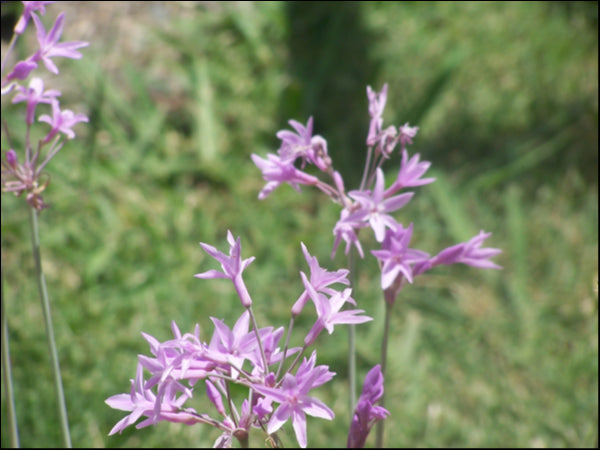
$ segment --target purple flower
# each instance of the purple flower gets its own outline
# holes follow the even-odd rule
[[[503,251],[496,248],[480,248],[484,240],[489,237],[492,233],[485,233],[482,229],[479,234],[465,243],[458,244],[447,248],[430,260],[430,267],[443,264],[448,264],[461,263],[479,268],[490,269],[501,269],[502,267],[488,260]]]
[[[319,179],[302,171],[293,166],[293,161],[287,161],[279,156],[272,154],[267,154],[267,160],[261,158],[255,154],[252,154],[251,157],[256,166],[262,171],[263,178],[267,183],[257,197],[261,200],[265,198],[275,189],[283,183],[289,183],[296,191],[300,192],[299,184],[308,185],[315,185],[319,183]]]
[[[59,70],[51,59],[53,57],[64,57],[74,59],[79,59],[83,56],[75,49],[88,46],[88,42],[78,41],[58,43],[64,27],[64,18],[65,14],[62,13],[57,17],[56,21],[50,31],[46,33],[43,24],[37,15],[32,15],[37,31],[37,37],[39,42],[40,48],[29,60],[35,63],[42,60],[49,71],[55,74],[59,74]]]
[[[135,423],[142,415],[150,416],[153,412],[156,398],[152,391],[144,388],[143,367],[138,364],[137,369],[137,373],[135,381],[131,379],[131,387],[130,394],[119,394],[112,396],[105,401],[111,408],[127,411],[131,411],[131,413],[119,421],[110,431],[108,435],[112,435]]]
[[[248,356],[254,367],[252,373],[253,376],[260,377],[268,377],[268,366],[279,362],[283,359],[284,354],[277,345],[284,332],[284,327],[279,327],[271,332],[271,327],[259,329],[262,345],[266,360],[267,367],[265,367],[258,344]],[[285,354],[286,358],[299,352],[302,349],[299,347],[292,348],[288,348]]]
[[[371,117],[367,140],[366,141],[367,145],[371,146],[377,143],[379,133],[381,132],[383,121],[382,115],[385,107],[387,96],[387,90],[388,86],[386,82],[383,87],[380,93],[374,92],[370,86],[367,86],[367,95],[369,103],[369,114]]]
[[[399,139],[397,131],[394,126],[390,126],[381,131],[378,136],[379,145],[377,147],[377,151],[381,152],[384,158],[389,158],[395,148],[397,144]]]
[[[332,334],[334,329],[334,325],[341,324],[355,324],[362,323],[373,320],[371,317],[358,315],[364,312],[364,310],[358,309],[340,311],[346,302],[355,304],[355,302],[350,296],[352,290],[349,288],[344,290],[342,293],[335,291],[333,295],[329,298],[324,294],[318,293],[301,271],[301,277],[307,291],[315,305],[318,317],[315,323],[304,339],[305,346],[311,345],[316,339],[323,329],[327,329],[328,333]]]
[[[419,127],[410,127],[408,123],[407,123],[399,128],[399,140],[401,144],[402,149],[405,150],[407,144],[412,144],[412,140],[416,135]]]
[[[230,249],[229,256],[219,251],[214,247],[204,243],[200,243],[201,246],[208,254],[221,263],[224,272],[210,270],[193,276],[204,279],[217,278],[227,278],[231,279],[237,292],[243,306],[247,308],[251,306],[252,301],[248,291],[242,278],[242,273],[255,258],[253,256],[242,261],[241,254],[241,249],[240,236],[234,241],[232,233],[228,229],[227,238],[230,245]]]
[[[26,162],[19,163],[17,155],[13,149],[9,149],[6,153],[5,159],[0,162],[2,167],[1,176],[2,192],[13,192],[17,197],[26,192],[26,201],[37,210],[40,211],[49,206],[43,202],[42,194],[49,183],[49,176],[44,179],[41,175],[41,171],[46,162],[50,159],[47,157],[44,163],[36,166],[36,159],[32,161],[26,158]],[[61,148],[59,146],[56,151]]]
[[[34,11],[39,11],[43,16],[45,13],[45,5],[55,3],[55,1],[23,1],[24,7],[23,13],[15,26],[14,31],[17,34],[22,34],[26,28],[30,18],[32,17]]]
[[[280,130],[276,135],[282,142],[280,147],[278,153],[283,161],[292,163],[298,158],[302,158],[302,163],[301,168],[304,168],[307,162],[315,164],[320,170],[325,171],[331,166],[331,161],[328,155],[326,141],[320,136],[313,136],[313,118],[309,117],[306,127],[293,119],[288,122],[296,131],[296,134],[288,130]]]
[[[420,186],[434,182],[436,178],[427,178],[421,179],[421,176],[427,171],[431,164],[431,163],[427,161],[419,162],[420,154],[415,154],[409,161],[407,152],[404,148],[402,152],[402,159],[399,172],[396,180],[385,192],[386,196],[392,195],[401,189],[408,187]]]
[[[68,139],[72,139],[75,137],[75,133],[71,128],[76,124],[80,122],[88,122],[89,120],[87,116],[80,113],[76,114],[69,110],[60,110],[60,105],[58,100],[52,98],[51,102],[52,106],[52,117],[45,115],[40,116],[38,120],[41,122],[45,122],[51,125],[51,129],[43,140],[43,143],[48,143],[54,136],[60,132],[66,135]]]
[[[133,424],[142,416],[147,416],[148,418],[137,425],[138,429],[154,424],[161,420],[191,424],[200,422],[193,409],[182,410],[181,406],[189,398],[184,394],[176,398],[176,392],[170,390],[166,392],[160,404],[160,410],[158,415],[155,415],[155,409],[156,397],[152,391],[146,387],[143,377],[143,367],[138,363],[136,379],[131,381],[131,389],[129,394],[118,394],[110,397],[104,401],[112,408],[127,411],[131,411],[131,413],[119,421],[110,431],[109,436],[122,431],[127,427]]]
[[[374,405],[383,396],[384,386],[384,381],[380,365],[376,364],[366,375],[362,392],[357,404],[350,428],[347,444],[347,448],[364,448],[366,440],[371,429],[375,422],[385,419],[389,413],[384,407]]]
[[[342,239],[346,242],[345,253],[347,256],[353,244],[355,246],[361,258],[364,258],[364,253],[360,242],[355,231],[368,225],[361,220],[347,220],[351,213],[347,208],[341,209],[340,218],[334,227],[333,232],[335,238],[331,256],[332,260],[334,257],[338,246]]]
[[[405,229],[399,223],[394,229],[386,230],[386,234],[380,250],[372,250],[371,253],[382,262],[381,273],[381,286],[384,291],[391,286],[398,276],[404,276],[411,284],[413,280],[412,266],[416,263],[428,260],[429,254],[419,250],[408,248],[412,235],[413,227],[412,222],[409,227]]]
[[[334,272],[331,272],[321,267],[316,257],[310,255],[305,245],[301,242],[302,250],[311,272],[310,279],[310,283],[316,291],[325,293],[332,295],[337,291],[334,289],[327,286],[336,283],[341,283],[348,286],[350,283],[347,277],[349,272],[347,269],[341,269]],[[308,292],[305,289],[292,308],[292,315],[296,316],[299,314],[309,298]]]
[[[209,357],[222,361],[231,367],[231,376],[236,377],[243,364],[246,359],[250,358],[257,344],[255,334],[249,332],[249,323],[250,315],[248,310],[245,310],[231,330],[225,324],[223,320],[218,319],[211,317],[215,330],[208,347],[208,351]],[[268,329],[263,329],[269,331]]]
[[[372,193],[361,191],[352,191],[347,194],[358,202],[362,206],[359,210],[349,215],[346,220],[351,221],[361,220],[368,221],[375,234],[375,237],[378,242],[382,242],[385,235],[385,228],[395,228],[397,223],[388,213],[401,208],[408,203],[414,194],[412,192],[386,198],[384,194],[384,175],[382,169],[377,167],[376,183]]]
[[[305,164],[309,158],[308,153],[311,147],[311,142],[313,130],[313,118],[309,117],[306,127],[296,120],[291,120],[288,122],[296,131],[296,133],[288,130],[281,130],[275,134],[282,141],[278,152],[283,161],[290,161],[294,162],[298,157],[302,158],[304,163]]]
[[[296,375],[286,373],[279,387],[269,387],[261,385],[254,385],[253,388],[269,400],[280,404],[274,412],[267,425],[267,433],[271,434],[275,432],[291,418],[296,437],[300,447],[306,448],[307,444],[306,421],[306,415],[330,420],[334,418],[334,412],[318,399],[308,396],[309,391],[331,380],[335,373],[328,370],[328,366],[323,365],[315,367],[316,357],[316,352],[313,352],[309,360],[305,358],[298,369]]]
[[[21,85],[16,88],[20,91],[13,98],[12,103],[16,103],[26,101],[27,105],[26,121],[29,125],[33,124],[35,109],[38,103],[46,103],[50,104],[54,98],[62,94],[56,90],[48,90],[44,92],[44,86],[42,78],[36,78],[31,79],[28,89]]]
[[[192,398],[192,391],[179,381],[185,378],[189,379],[196,376],[195,380],[206,375],[207,371],[203,370],[199,378],[196,365],[189,371],[190,359],[190,352],[182,351],[180,344],[182,338],[175,323],[173,321],[172,328],[176,336],[175,340],[162,343],[152,336],[142,332],[142,336],[146,339],[155,358],[144,355],[138,355],[138,364],[149,371],[151,375],[150,379],[144,384],[144,389],[149,390],[157,385],[157,389],[152,418],[158,420],[164,404],[178,392],[182,392],[180,408],[187,399]],[[204,362],[204,368],[208,367],[208,363]]]

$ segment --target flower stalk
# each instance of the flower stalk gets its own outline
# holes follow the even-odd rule
[[[388,349],[389,333],[393,303],[385,301],[385,308],[384,328],[381,348],[381,375],[385,378],[386,373],[387,357]],[[384,426],[385,421],[382,420],[377,422],[376,429],[376,441],[375,448],[383,448]],[[382,408],[385,407],[385,392],[383,389],[379,400],[379,404]]]
[[[68,422],[65,398],[63,389],[58,356],[53,329],[49,298],[44,274],[42,268],[39,233],[38,212],[34,207],[30,207],[30,214],[31,234],[34,262],[35,260],[36,277],[44,318],[46,334],[51,362],[54,387],[57,403],[63,447],[67,448],[72,448],[71,440]]]
[[[348,372],[349,394],[349,410],[354,411],[356,404],[356,331],[356,327],[353,323],[348,326]],[[348,255],[348,265],[350,286],[354,289],[354,283],[356,278],[355,273],[356,268],[354,262],[354,253],[350,252]]]
[[[3,266],[0,269],[0,282],[1,322],[1,349],[2,365],[3,383],[5,387],[5,391],[7,396],[7,409],[11,448],[20,448],[18,426],[14,398],[14,391],[12,381],[12,372],[10,358],[9,339],[7,315],[5,314],[4,295],[4,288]]]

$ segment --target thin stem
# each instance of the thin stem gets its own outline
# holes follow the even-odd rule
[[[348,329],[348,366],[349,388],[349,405],[351,413],[353,413],[355,408],[356,402],[356,350],[355,343],[356,329],[355,324],[349,324]]]
[[[301,349],[300,351],[294,360],[292,364],[285,372],[286,373],[290,373],[295,367],[301,358],[305,351],[307,347],[306,343]],[[282,379],[281,378],[278,384],[278,385],[284,380]]]
[[[348,329],[348,366],[349,388],[349,405],[351,414],[353,414],[356,403],[356,345],[355,341],[356,335],[356,328],[355,324],[349,324]],[[350,286],[354,289],[355,273],[354,254],[351,250],[348,255],[348,262]]]
[[[292,314],[288,328],[283,354],[283,356],[279,365],[278,369],[276,373],[276,379],[278,379],[285,360],[287,356],[287,352],[289,347],[289,342],[291,333],[294,323],[294,317]]]
[[[373,154],[373,146],[369,146],[367,152],[367,156],[363,173],[361,180],[360,186],[359,190],[364,190],[366,186],[367,177],[369,173],[369,167],[371,163],[371,159]]]
[[[386,310],[385,313],[385,320],[381,351],[381,371],[385,381],[388,341],[392,307],[392,303],[385,301]],[[377,422],[376,429],[376,448],[383,448],[384,420],[382,420]],[[385,405],[385,389],[379,401],[379,406],[384,407]]]
[[[0,289],[1,317],[2,338],[1,341],[2,367],[3,381],[7,395],[7,408],[11,448],[20,448],[18,428],[14,398],[9,347],[9,341],[7,317],[5,313],[3,289],[3,268],[0,268]]]
[[[32,233],[32,243],[39,291],[45,323],[47,340],[48,342],[51,360],[55,391],[57,399],[59,418],[63,441],[63,446],[67,448],[72,448],[67,416],[65,400],[60,371],[59,363],[53,329],[50,308],[50,304],[44,274],[42,270],[40,250],[40,246],[38,220],[38,212],[31,206],[30,214]]]
[[[228,404],[230,411],[231,417],[236,427],[237,427],[240,420],[239,414],[238,413],[233,402],[230,391],[230,385],[229,381],[225,381],[225,394]]]
[[[265,354],[257,324],[255,318],[251,305],[246,309],[248,309],[250,316],[257,341],[259,347],[265,370],[265,372],[268,372],[268,362]]]

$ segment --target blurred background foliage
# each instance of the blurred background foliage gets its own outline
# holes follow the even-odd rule
[[[99,447],[210,447],[219,434],[209,428],[165,423],[111,437],[106,434],[123,415],[103,403],[108,396],[128,391],[138,353],[149,353],[140,331],[167,340],[173,319],[185,333],[198,322],[206,339],[212,332],[211,315],[232,325],[242,310],[231,286],[223,280],[196,280],[192,275],[216,266],[197,244],[203,241],[225,249],[227,228],[241,237],[243,257],[257,256],[246,272],[260,325],[287,326],[289,307],[302,289],[298,271],[308,269],[300,250],[300,241],[330,269],[346,265],[342,252],[329,262],[333,227],[340,211],[318,193],[305,188],[300,195],[285,185],[263,202],[256,198],[264,182],[249,156],[277,151],[276,133],[292,118],[304,123],[312,114],[316,132],[326,138],[336,167],[344,174],[348,187],[355,186],[363,165],[368,124],[366,86],[389,85],[385,124],[420,126],[410,151],[431,162],[435,183],[418,189],[413,201],[397,214],[399,221],[416,223],[412,246],[433,253],[485,230],[494,234],[485,244],[505,250],[497,259],[504,270],[488,272],[466,267],[439,268],[405,289],[394,311],[392,340],[386,388],[390,416],[386,431],[387,446],[597,447],[598,384],[598,2],[178,2],[62,2],[49,6],[44,21],[48,26],[60,11],[66,11],[65,40],[89,40],[82,61],[59,61],[60,77],[46,76],[46,85],[63,90],[62,106],[89,114],[91,123],[76,125],[77,135],[47,167],[53,179],[44,198],[53,206],[41,215],[42,256],[51,298],[74,446]],[[47,351],[33,273],[26,204],[21,199],[2,194],[2,263],[21,444],[29,447],[59,446]],[[320,361],[339,374],[318,395],[337,412],[333,422],[309,418],[309,446],[344,446],[348,427],[346,333],[341,330],[316,342]],[[358,327],[359,376],[378,362],[383,310],[375,259],[368,255],[360,264],[355,299],[376,320]],[[2,98],[2,120],[8,123],[13,148],[22,149],[22,110]],[[2,38],[20,12],[19,2],[2,2]],[[31,54],[36,34],[30,29],[18,46],[18,58]],[[296,343],[313,323],[308,313],[295,330]],[[388,180],[396,174],[398,157],[387,163]],[[282,434],[287,447],[296,445],[291,428]],[[5,431],[5,392],[2,388],[2,427]],[[264,446],[258,432],[252,445]],[[200,397],[194,406],[208,408]],[[3,133],[2,150],[10,148]],[[2,447],[10,442],[3,431]]]

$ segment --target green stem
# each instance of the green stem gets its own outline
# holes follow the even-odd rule
[[[386,307],[384,329],[382,340],[381,355],[381,371],[385,381],[385,375],[386,371],[388,340],[392,306],[392,303],[384,301]],[[376,425],[376,441],[375,448],[383,448],[384,420],[379,420]],[[384,407],[385,405],[385,389],[379,401],[379,406]]]
[[[356,344],[355,340],[356,336],[356,328],[355,324],[348,324],[348,366],[349,388],[349,398],[350,414],[353,414],[356,404]],[[348,260],[350,285],[354,291],[355,272],[353,251],[348,254]]]
[[[57,399],[59,417],[63,441],[64,448],[72,448],[71,440],[69,430],[64,392],[61,379],[59,363],[53,330],[49,299],[43,271],[42,272],[38,220],[38,212],[31,206],[30,214],[32,233],[32,239],[33,253],[35,262],[37,279],[46,329],[46,335],[49,347],[52,367],[54,386]]]
[[[3,289],[3,268],[0,267],[0,290],[1,316],[1,341],[2,367],[3,381],[8,398],[7,403],[8,421],[10,433],[10,442],[12,448],[20,448],[16,410],[14,400],[14,393],[13,389],[9,345],[9,341],[7,317],[5,313]]]
[[[356,331],[355,324],[349,324],[348,333],[348,362],[349,366],[348,370],[349,384],[349,401],[350,411],[353,415],[356,404],[356,360],[355,337]]]

